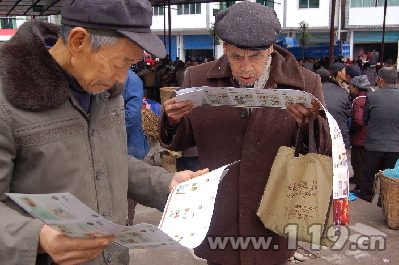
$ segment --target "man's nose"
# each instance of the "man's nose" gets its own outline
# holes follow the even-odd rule
[[[244,71],[249,71],[253,70],[252,62],[250,61],[248,57],[245,57],[242,61],[240,67],[241,70]]]
[[[112,78],[118,83],[122,83],[126,81],[128,73],[128,70],[120,70],[115,72]]]

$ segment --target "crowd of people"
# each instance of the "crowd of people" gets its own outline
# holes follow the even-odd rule
[[[372,67],[369,62],[359,64],[335,62],[329,70],[323,67],[315,71],[321,78],[324,96],[327,108],[339,125],[344,141],[347,153],[351,159],[350,164],[354,170],[349,182],[356,185],[351,191],[364,200],[371,202],[375,175],[380,170],[393,168],[399,157],[397,145],[399,128],[396,122],[396,117],[399,113],[397,105],[399,94],[397,87],[398,72],[393,67],[385,66],[378,70],[375,63]],[[382,206],[379,200],[378,205]]]

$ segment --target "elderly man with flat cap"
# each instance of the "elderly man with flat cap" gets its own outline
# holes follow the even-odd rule
[[[47,193],[70,192],[105,218],[120,225],[125,225],[127,217],[127,196],[145,205],[163,209],[169,191],[178,183],[207,171],[170,173],[159,167],[153,167],[128,155],[123,99],[121,95],[130,65],[137,62],[141,57],[144,49],[159,57],[165,56],[165,49],[158,37],[151,33],[152,8],[147,0],[114,0],[110,1],[92,0],[77,1],[65,0],[62,10],[62,27],[34,20],[23,24],[15,35],[1,47],[0,54],[0,264],[79,264],[87,262],[91,264],[129,264],[129,251],[112,243],[114,236],[99,238],[72,238],[65,236],[26,213],[8,198],[4,193]],[[44,39],[56,38],[61,35],[54,47],[47,51]]]
[[[207,236],[200,246],[195,249],[196,255],[207,260],[209,264],[249,265],[262,264],[285,264],[294,253],[295,249],[290,248],[286,239],[265,228],[256,213],[275,157],[279,146],[293,146],[298,126],[304,116],[309,115],[309,110],[300,105],[288,105],[286,110],[271,108],[259,108],[255,109],[224,106],[217,107],[205,106],[194,108],[192,101],[178,102],[173,98],[165,102],[160,131],[163,146],[172,150],[182,150],[197,145],[200,167],[205,166],[214,169],[237,160],[241,161],[232,167],[220,184],[211,224]],[[216,61],[189,68],[186,73],[182,87],[212,86],[217,87],[238,87],[272,89],[295,89],[310,92],[324,103],[320,77],[298,65],[293,55],[274,44],[280,34],[280,24],[273,9],[253,2],[239,2],[216,15],[215,30],[223,41],[224,55]],[[332,145],[325,120],[318,114],[320,108],[314,100],[311,111],[317,116],[316,122],[318,146],[323,154],[328,154]],[[241,245],[234,244],[240,240],[250,243]],[[261,240],[271,243],[267,246],[260,244]],[[304,135],[303,149],[306,150],[305,142],[308,136]],[[221,245],[216,242],[226,242]]]

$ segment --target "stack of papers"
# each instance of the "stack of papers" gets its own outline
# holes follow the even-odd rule
[[[179,102],[189,100],[194,102],[194,107],[204,105],[221,106],[223,105],[239,107],[269,107],[286,109],[286,103],[297,104],[295,103],[301,104],[308,108],[312,108],[311,101],[312,98],[310,94],[304,91],[287,89],[251,89],[243,88],[221,87],[193,87],[191,88],[187,88],[176,91],[176,101]]]
[[[32,194],[6,193],[10,198],[32,215],[66,236],[84,238],[105,237],[111,235],[116,235],[115,243],[130,249],[145,248],[179,248],[183,247],[194,248],[202,242],[208,230],[212,216],[219,183],[228,170],[227,168],[235,162],[188,181],[179,184],[170,193],[159,227],[145,223],[132,226],[126,226],[118,225],[106,219],[88,207],[70,193]]]

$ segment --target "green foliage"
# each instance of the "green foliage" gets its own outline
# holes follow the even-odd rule
[[[298,41],[301,45],[301,46],[305,47],[309,42],[312,38],[311,34],[310,34],[306,32],[304,33],[302,33],[298,39]]]
[[[214,25],[212,22],[212,24],[208,31],[209,31],[210,36],[212,36],[214,41],[212,41],[214,42],[210,44],[215,45],[219,45],[220,43],[220,38],[217,34],[214,29]]]

